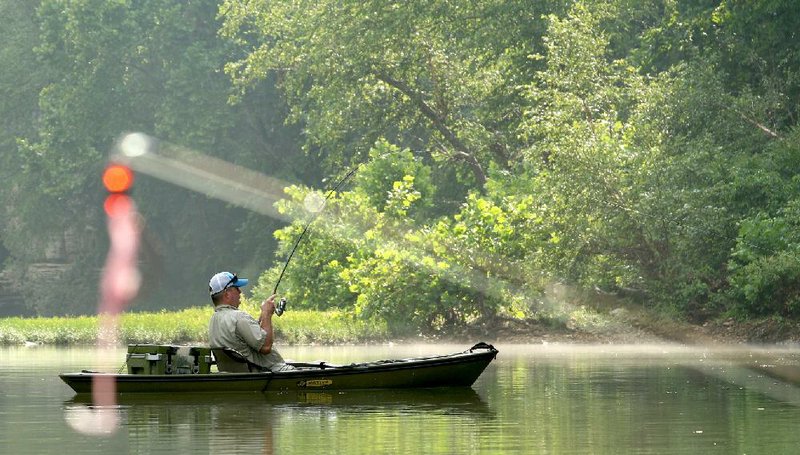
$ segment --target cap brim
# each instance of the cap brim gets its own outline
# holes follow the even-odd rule
[[[242,278],[238,278],[236,282],[231,284],[231,286],[236,287],[243,287],[248,285],[248,279]]]

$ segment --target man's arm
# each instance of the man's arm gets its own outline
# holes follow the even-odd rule
[[[264,343],[258,351],[264,354],[270,354],[274,340],[274,335],[272,324],[272,319],[275,309],[274,300],[277,295],[272,295],[261,304],[261,313],[258,320],[260,326],[266,333],[266,337]]]

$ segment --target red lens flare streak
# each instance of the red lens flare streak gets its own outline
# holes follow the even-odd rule
[[[126,193],[133,184],[133,172],[126,166],[113,164],[107,167],[103,175],[103,184],[110,193],[104,203],[110,244],[105,264],[101,276],[98,309],[99,328],[97,342],[97,350],[100,356],[112,353],[119,343],[119,316],[137,295],[141,279],[137,263],[141,229],[139,216],[132,198]],[[92,394],[93,407],[79,411],[81,416],[73,426],[79,431],[91,434],[108,434],[116,431],[119,426],[119,416],[117,411],[116,382],[112,377],[97,376],[93,379]]]

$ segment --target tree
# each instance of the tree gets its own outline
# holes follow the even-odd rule
[[[27,171],[17,159],[17,139],[33,132],[32,126],[37,116],[38,108],[36,95],[44,84],[44,67],[35,57],[32,49],[36,46],[35,12],[36,2],[28,2],[21,4],[11,1],[0,1],[0,13],[4,18],[0,27],[0,32],[4,38],[0,48],[0,183],[0,201],[2,201],[3,211],[0,221],[0,268],[7,270],[9,276],[24,276],[24,270],[14,258],[13,253],[24,251],[17,243],[16,227],[20,216],[14,202],[19,200],[23,193],[17,183]],[[24,289],[23,285],[12,280],[12,292],[21,293]]]
[[[295,130],[282,128],[285,106],[266,80],[238,105],[229,105],[230,81],[221,69],[229,55],[239,52],[236,45],[217,36],[216,1],[181,3],[160,0],[108,2],[101,1],[67,2],[43,0],[37,10],[41,38],[37,50],[46,82],[38,93],[39,114],[31,129],[22,134],[20,153],[11,159],[14,166],[25,170],[13,179],[15,223],[5,233],[10,252],[24,270],[44,261],[58,261],[60,271],[47,288],[27,297],[40,314],[88,312],[95,308],[97,271],[103,257],[105,241],[99,176],[113,143],[122,132],[142,131],[168,141],[223,157],[231,162],[296,179],[316,177],[314,166],[296,166]],[[133,193],[146,220],[143,308],[182,305],[207,299],[203,279],[221,267],[255,270],[264,266],[266,259],[255,254],[271,255],[274,244],[264,233],[277,227],[280,221],[249,218],[243,210],[140,176]],[[80,240],[48,260],[44,251],[66,235]],[[262,249],[237,243],[237,231],[254,236],[239,240],[263,244]],[[62,301],[64,293],[70,294],[69,305]]]
[[[515,134],[522,98],[517,88],[537,64],[527,59],[543,31],[540,14],[554,10],[559,2],[526,4],[492,1],[455,3],[445,1],[417,2],[349,1],[345,2],[227,1],[220,7],[225,21],[222,34],[253,47],[243,58],[226,66],[228,71],[243,91],[269,74],[276,74],[292,108],[292,119],[303,124],[307,132],[307,147],[315,147],[334,164],[343,159],[357,161],[380,136],[401,146],[429,151],[442,165],[458,161],[474,187],[482,188],[486,181],[486,170],[491,164],[506,168],[517,164],[519,143]]]
[[[794,92],[792,78],[777,77],[773,68],[757,71],[735,62],[751,60],[761,48],[757,38],[737,45],[738,24],[761,23],[760,14],[776,11],[776,3],[766,2],[748,13],[730,1],[717,7],[691,2],[664,3],[663,23],[655,19],[651,3],[634,12],[601,2],[578,2],[566,17],[552,16],[545,69],[530,87],[532,109],[522,132],[534,135],[527,157],[533,163],[536,199],[553,239],[544,251],[545,268],[567,278],[608,289],[635,287],[650,292],[657,302],[669,302],[690,317],[703,319],[736,303],[726,302],[731,278],[729,255],[735,243],[737,226],[764,211],[770,216],[782,214],[795,186],[775,166],[777,146],[793,117],[786,94]],[[634,39],[622,17],[646,17],[648,22],[634,26],[642,40]],[[786,44],[779,46],[784,74],[794,74]],[[761,37],[768,42],[781,33]],[[767,86],[779,88],[772,93]]]

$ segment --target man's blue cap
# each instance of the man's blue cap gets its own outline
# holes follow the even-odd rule
[[[235,274],[228,272],[219,272],[212,277],[209,282],[209,291],[211,295],[219,293],[230,287],[245,287],[248,283],[248,279],[240,278]]]

